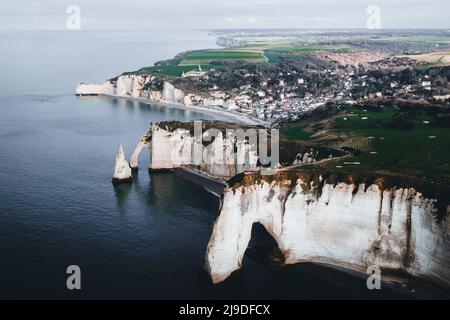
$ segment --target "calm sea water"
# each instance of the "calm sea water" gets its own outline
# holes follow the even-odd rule
[[[170,173],[152,174],[140,169],[131,185],[112,186],[111,181],[115,153],[119,143],[123,144],[127,155],[131,153],[141,135],[147,130],[149,122],[170,119],[190,120],[211,118],[202,114],[100,97],[78,98],[72,94],[78,81],[101,82],[124,71],[136,69],[188,49],[215,47],[215,39],[196,32],[163,34],[149,33],[69,32],[2,32],[0,36],[0,113],[0,298],[296,298],[395,297],[399,295],[387,289],[381,294],[368,293],[364,279],[314,265],[291,266],[276,271],[255,254],[245,257],[243,270],[221,285],[213,287],[202,268],[206,248],[219,204],[218,199],[201,188]],[[80,265],[82,272],[82,291],[66,290],[66,267],[72,264]],[[251,246],[257,248],[271,243],[257,228]],[[139,166],[146,169],[149,157],[144,153]]]

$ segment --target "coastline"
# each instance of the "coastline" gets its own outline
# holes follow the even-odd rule
[[[101,96],[113,98],[119,98],[124,99],[130,101],[135,101],[151,105],[155,105],[184,110],[197,112],[221,117],[221,120],[226,120],[238,123],[249,125],[258,125],[266,127],[268,126],[268,123],[255,119],[246,117],[242,115],[221,110],[210,107],[194,106],[187,106],[183,104],[174,102],[172,103],[155,101],[144,98],[127,96],[116,95],[110,94],[98,94],[98,96]]]

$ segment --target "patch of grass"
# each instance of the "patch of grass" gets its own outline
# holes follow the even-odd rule
[[[301,46],[295,45],[290,45],[292,46],[270,48],[264,51],[264,54],[268,59],[270,63],[277,63],[284,59],[291,59],[302,58],[305,54],[313,52],[322,51],[327,51],[346,52],[350,52],[354,50],[354,48],[349,46],[331,45],[305,45]]]
[[[183,72],[187,72],[195,69],[197,69],[192,66],[182,66],[170,64],[166,65],[158,66],[155,66],[142,68],[135,72],[133,73],[137,74],[150,73],[154,74],[158,74],[177,77],[181,76]],[[222,66],[210,65],[202,65],[202,69],[203,71],[207,71],[213,69],[218,69],[222,68]]]
[[[367,109],[357,108],[349,105],[344,107],[347,111],[346,116],[336,119],[336,125],[335,130],[340,131],[358,130],[371,129],[382,129],[388,127],[392,124],[392,118],[398,111],[392,107],[384,108],[380,111],[372,112]]]
[[[337,51],[348,52],[354,50],[354,48],[349,46],[337,45],[304,45],[299,47],[287,48],[291,51],[298,52],[305,52],[324,51]]]
[[[303,53],[289,53],[285,51],[284,51],[269,49],[264,52],[264,54],[268,60],[269,63],[278,63],[284,59],[300,59],[304,57],[306,55]]]
[[[261,52],[257,51],[233,50],[200,50],[198,51],[193,51],[186,54],[179,64],[179,66],[186,66],[210,64],[212,61],[219,60],[244,60],[252,62],[261,62],[266,61],[264,57]]]
[[[175,57],[176,58],[170,59],[165,61],[159,65],[151,66],[142,68],[136,71],[131,72],[128,74],[147,74],[147,73],[163,75],[168,76],[177,77],[181,76],[183,72],[188,72],[197,69],[198,64],[194,66],[192,65],[181,65],[181,61],[183,60],[185,56],[189,54],[189,53],[182,53]],[[202,70],[207,71],[214,69],[220,69],[224,67],[211,64],[202,64]]]
[[[412,120],[414,127],[408,130],[403,130],[395,127],[395,120],[401,112],[392,107],[386,107],[381,111],[376,112],[347,107],[348,114],[336,120],[336,125],[333,131],[338,137],[357,138],[370,138],[369,147],[356,156],[330,162],[325,166],[330,169],[336,169],[336,166],[341,166],[343,170],[348,170],[357,172],[386,171],[415,176],[431,176],[437,178],[450,178],[450,130],[446,128],[439,128],[431,126],[431,117],[424,112],[418,112]],[[357,162],[361,164],[349,164],[349,162]]]
[[[285,137],[287,139],[292,141],[297,140],[309,140],[311,135],[303,130],[309,125],[305,124],[300,124],[302,125],[295,126],[287,129],[281,132],[281,135]]]
[[[445,176],[450,179],[450,159],[448,151],[448,142],[450,138],[448,129],[436,128],[424,130],[413,130],[405,132],[401,132],[398,130],[366,130],[363,135],[369,135],[373,137],[369,150],[363,152],[358,156],[328,164],[331,168],[335,168],[340,165],[347,169],[358,171],[366,171],[385,170],[410,175],[428,175],[438,177]],[[359,165],[347,165],[343,162],[359,162]],[[429,136],[436,136],[436,139],[430,139]]]

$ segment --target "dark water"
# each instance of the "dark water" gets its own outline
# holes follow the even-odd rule
[[[376,294],[367,291],[364,279],[314,265],[293,266],[279,270],[270,266],[255,253],[245,257],[243,270],[221,285],[213,287],[202,269],[206,247],[219,204],[218,199],[201,188],[170,173],[148,174],[147,170],[140,170],[131,185],[112,186],[111,181],[115,152],[119,143],[123,143],[127,155],[131,153],[139,138],[147,129],[149,122],[167,119],[209,119],[206,115],[106,98],[78,98],[72,95],[73,87],[80,80],[99,82],[122,71],[138,68],[166,56],[188,48],[214,46],[213,39],[192,35],[166,35],[146,34],[134,35],[101,33],[1,32],[0,141],[0,298],[292,298],[399,297],[398,293],[388,289]],[[82,290],[75,292],[66,290],[66,267],[73,264],[79,265],[82,272]],[[262,230],[255,232],[252,248],[267,244]],[[141,168],[147,167],[148,155],[141,157]]]

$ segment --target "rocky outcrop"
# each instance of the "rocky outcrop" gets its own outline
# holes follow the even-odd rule
[[[183,91],[176,88],[170,83],[165,81],[162,86],[162,90],[154,90],[150,88],[147,88],[147,84],[155,80],[154,76],[148,75],[138,75],[129,74],[120,76],[115,79],[109,80],[100,85],[80,83],[76,88],[76,95],[115,95],[123,97],[144,98],[155,102],[176,103],[185,104],[185,95]]]
[[[165,102],[172,103],[179,103],[184,104],[184,100],[185,96],[184,92],[176,88],[171,84],[169,82],[165,81],[163,85],[163,98]]]
[[[164,122],[151,124],[149,132],[141,138],[131,158],[130,164],[133,169],[137,168],[139,155],[144,148],[149,148],[151,152],[149,169],[154,171],[171,170],[181,167],[190,167],[213,177],[225,180],[229,179],[240,173],[258,171],[263,169],[261,156],[271,153],[269,166],[278,167],[298,166],[304,164],[308,164],[348,155],[344,150],[309,145],[303,142],[283,140],[278,141],[280,152],[279,158],[270,152],[273,141],[267,142],[265,150],[259,150],[264,144],[258,144],[256,140],[250,141],[248,134],[252,129],[257,134],[261,133],[260,129],[265,129],[259,126],[245,125],[237,125],[229,122],[215,121],[186,122],[174,121],[166,121]],[[277,135],[276,131],[268,130],[273,136]],[[201,126],[196,128],[196,122]],[[240,129],[241,135],[237,134]]]
[[[100,85],[92,84],[88,84],[80,83],[76,88],[76,94],[79,95],[100,95],[104,94],[107,95],[111,94],[115,94],[114,84],[109,81],[106,82]]]
[[[147,75],[125,75],[117,78],[115,89],[115,94],[119,96],[141,97],[143,92],[144,92],[144,88],[145,84],[149,81],[150,77]]]
[[[117,183],[130,181],[132,177],[132,174],[130,166],[125,158],[125,157],[122,145],[120,145],[116,155],[116,159],[113,177],[113,183]]]
[[[123,97],[143,98],[153,102],[173,104],[178,104],[188,106],[208,106],[221,107],[227,110],[232,110],[237,109],[236,102],[232,99],[225,100],[223,97],[217,97],[213,96],[205,97],[197,93],[186,93],[169,82],[150,74],[126,74],[107,81],[100,85],[79,83],[76,88],[76,95],[82,96],[87,95],[111,95]]]
[[[297,170],[280,171],[274,176],[261,176],[256,173],[245,174],[233,179],[225,191],[219,216],[216,221],[206,254],[206,266],[214,283],[223,281],[242,266],[242,260],[250,239],[253,223],[261,223],[276,241],[284,257],[284,263],[317,262],[340,266],[365,273],[368,266],[377,265],[383,270],[401,271],[416,277],[422,277],[450,287],[450,273],[449,194],[449,187],[423,184],[416,185],[412,182],[402,182],[394,178],[360,179],[350,176],[337,178],[330,175]]]
[[[213,138],[208,131],[203,132],[203,130],[208,128],[200,126],[199,131],[201,135],[196,135],[194,131],[194,123],[166,122],[167,123],[152,124],[149,135],[147,136],[151,136],[151,158],[150,169],[155,171],[162,170],[171,170],[180,167],[187,166],[198,169],[205,174],[222,179],[228,179],[245,170],[250,171],[256,170],[258,158],[256,148],[243,140],[232,143],[232,139],[226,136],[226,129],[228,125],[231,129],[232,124],[220,122],[207,123],[213,129],[215,123],[217,128],[222,128],[223,130],[218,130]]]
[[[116,79],[107,81],[101,85],[89,84],[80,83],[76,88],[76,94],[79,95],[115,95],[127,97],[144,97],[146,91],[144,90],[145,86],[150,80],[150,75],[129,75],[124,75],[120,76]],[[147,94],[148,97],[148,91]]]
[[[164,102],[165,100],[163,96],[163,92],[161,91],[149,91],[147,95],[144,97],[152,101],[157,102]]]

